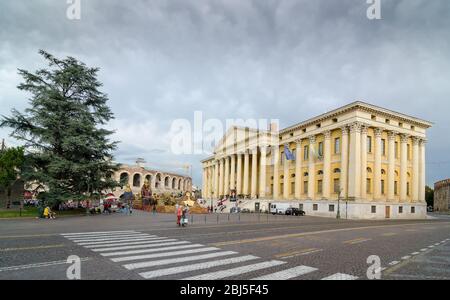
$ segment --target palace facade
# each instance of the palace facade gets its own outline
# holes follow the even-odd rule
[[[217,199],[229,195],[232,189],[243,198],[247,206],[267,209],[270,202],[290,202],[292,206],[299,207],[311,215],[335,217],[339,209],[341,217],[356,219],[375,219],[394,218],[417,219],[426,217],[425,188],[425,161],[426,131],[433,123],[373,105],[358,101],[279,131],[275,128],[260,130],[232,126],[216,147],[213,156],[203,160],[203,198]],[[295,159],[287,160],[284,152],[287,147]]]

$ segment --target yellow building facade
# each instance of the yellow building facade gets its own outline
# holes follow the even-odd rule
[[[254,206],[267,210],[269,203],[280,202],[288,202],[294,207],[299,207],[311,215],[335,217],[339,209],[341,216],[357,219],[403,218],[407,219],[426,218],[425,189],[425,160],[426,130],[431,127],[432,123],[363,102],[355,102],[345,106],[281,130],[257,130],[248,128],[232,127],[216,147],[213,156],[203,160],[203,199],[221,199],[234,190],[250,209]],[[294,156],[295,160],[287,160],[284,152],[287,146]]]

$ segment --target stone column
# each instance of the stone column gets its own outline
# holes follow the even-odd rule
[[[348,193],[350,198],[359,199],[361,195],[361,187],[360,183],[361,173],[361,123],[356,122],[351,125],[350,130],[351,138],[350,136],[350,141],[349,170]]]
[[[214,196],[217,200],[219,197],[219,162],[217,159],[214,163]]]
[[[341,158],[341,170],[340,181],[341,197],[347,197],[348,193],[348,128],[349,127],[345,126],[341,128],[342,132]]]
[[[408,135],[402,134],[401,137],[400,168],[400,201],[402,202],[406,202],[407,200],[407,147]]]
[[[274,161],[273,164],[274,169],[273,172],[273,197],[274,199],[278,199],[279,195],[279,152],[279,146],[277,145],[273,146],[272,147],[272,154],[274,158],[273,161]]]
[[[237,195],[241,195],[243,193],[242,188],[242,153],[238,153],[237,156],[237,174],[236,187]]]
[[[380,200],[381,198],[381,163],[382,153],[381,149],[382,145],[381,141],[382,133],[382,129],[380,128],[376,128],[374,129],[375,135],[375,143],[374,164],[374,171],[373,169],[374,176],[374,180],[373,184],[374,188],[374,200]]]
[[[295,180],[295,197],[298,201],[301,197],[302,181],[302,158],[301,154],[302,146],[301,140],[297,140],[296,143],[296,151]]]
[[[225,158],[225,166],[224,183],[224,193],[225,195],[229,195],[230,189],[230,158],[231,157],[227,156]]]
[[[283,199],[287,200],[288,198],[289,200],[289,173],[290,161],[288,161],[286,157],[286,153],[284,153],[284,158],[283,156],[284,161],[283,168]]]
[[[219,161],[220,168],[219,175],[219,197],[224,195],[224,161],[225,160],[221,159]]]
[[[235,190],[236,188],[236,157],[233,153],[231,156],[231,163],[230,180],[230,188],[231,190]]]
[[[246,150],[244,156],[244,167],[243,190],[243,194],[245,195],[249,195],[249,158],[249,154],[248,150]]]
[[[413,136],[412,141],[412,182],[410,185],[412,189],[412,202],[418,202],[419,200],[420,175],[419,174],[419,138]]]
[[[390,202],[395,200],[395,143],[396,137],[398,133],[390,131],[388,135],[389,144],[388,147],[389,147],[388,152],[388,171],[387,175],[388,181],[388,191],[387,198]]]
[[[259,197],[264,199],[266,196],[266,175],[267,157],[266,159],[267,151],[266,146],[262,146],[261,148],[260,146],[260,169],[259,188]]]
[[[323,191],[322,195],[324,199],[330,199],[330,190],[331,168],[331,150],[332,152],[331,145],[331,131],[326,131],[324,134],[324,150],[323,156],[324,154],[323,167]]]
[[[367,145],[367,136],[368,128],[367,126],[363,124],[361,128],[361,182],[360,180],[361,184],[360,196],[363,201],[367,200],[367,150],[368,152]]]
[[[252,163],[251,182],[251,198],[254,199],[256,198],[257,194],[257,185],[258,173],[257,169],[258,161],[258,149],[256,146],[253,150],[252,148]]]
[[[203,166],[202,183],[202,198],[206,198],[207,196],[207,167],[205,166]]]
[[[312,200],[316,199],[315,198],[315,184],[316,186],[315,179],[315,161],[314,156],[316,152],[315,151],[316,136],[310,136],[309,139],[309,168],[308,174],[309,172],[308,183],[308,198]]]
[[[425,203],[425,195],[426,175],[426,163],[425,165],[426,159],[426,146],[427,140],[425,139],[421,139],[419,146],[419,153],[420,151],[419,158],[419,201],[423,203]]]

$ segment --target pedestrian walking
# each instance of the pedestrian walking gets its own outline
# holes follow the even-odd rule
[[[180,226],[181,226],[182,211],[182,207],[180,206],[179,205],[176,211],[177,219],[177,225]]]

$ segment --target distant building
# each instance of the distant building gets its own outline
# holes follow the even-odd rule
[[[446,179],[435,183],[434,188],[434,210],[437,211],[449,211],[450,209],[450,179]]]
[[[149,183],[153,193],[174,193],[176,194],[181,192],[192,191],[192,179],[188,176],[167,172],[157,170],[149,169],[140,164],[130,165],[121,164],[119,170],[115,172],[114,177],[115,180],[124,184],[122,187],[115,190],[114,195],[118,197],[124,193],[126,184],[129,184],[134,194],[139,193],[146,179]]]

